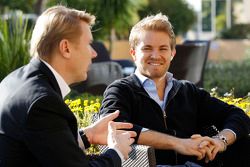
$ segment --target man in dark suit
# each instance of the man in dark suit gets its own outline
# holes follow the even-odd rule
[[[29,64],[18,69],[7,76],[0,85],[0,167],[14,167],[19,166],[32,167],[43,166],[47,167],[51,166],[56,167],[111,166],[121,166],[122,160],[127,158],[136,133],[132,131],[128,132],[117,129],[127,129],[132,128],[132,124],[111,122],[119,115],[119,112],[109,115],[100,120],[94,124],[82,130],[78,134],[76,119],[65,103],[63,99],[70,90],[69,85],[86,79],[88,67],[91,63],[91,59],[97,55],[91,46],[92,38],[90,27],[94,23],[95,17],[85,12],[67,8],[62,6],[56,6],[46,10],[37,20],[32,36],[30,54],[33,57]],[[86,149],[91,143],[96,144],[108,144],[110,149],[100,156],[91,157],[86,155],[81,149],[79,145],[82,144]]]

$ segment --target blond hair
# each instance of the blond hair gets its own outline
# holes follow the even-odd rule
[[[130,47],[133,48],[134,48],[138,45],[140,38],[141,33],[144,31],[159,31],[166,32],[169,36],[171,40],[170,42],[171,48],[172,49],[174,49],[176,44],[175,33],[174,35],[173,27],[169,21],[167,16],[160,13],[156,15],[154,15],[148,16],[143,19],[140,21],[135,25],[133,27],[131,30],[129,38]]]
[[[86,12],[68,8],[64,6],[59,5],[50,8],[43,12],[41,16],[39,16],[33,31],[31,40],[30,51],[31,56],[40,56],[40,57],[52,54],[52,53],[59,44],[62,39],[67,39],[71,41],[76,41],[81,34],[81,28],[80,24],[82,20],[91,26],[95,23],[95,16],[92,15]]]

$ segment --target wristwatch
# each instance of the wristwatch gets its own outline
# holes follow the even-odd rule
[[[223,151],[225,151],[227,148],[228,143],[227,138],[227,137],[221,134],[218,134],[214,136],[211,138],[216,138],[220,140],[224,143],[224,147]]]
[[[82,130],[80,130],[79,133],[83,142],[85,149],[89,148],[91,144],[90,143],[88,140],[88,139],[84,131]]]

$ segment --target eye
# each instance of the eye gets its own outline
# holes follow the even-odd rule
[[[160,48],[161,51],[167,51],[169,49],[167,48],[163,47],[165,48]]]
[[[145,51],[149,51],[153,49],[149,47],[148,47],[143,47],[142,50]]]

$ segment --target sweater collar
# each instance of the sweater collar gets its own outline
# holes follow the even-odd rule
[[[129,76],[127,78],[134,90],[135,91],[139,93],[144,93],[142,94],[148,95],[143,87],[142,83],[141,82],[135,74],[134,73]],[[174,78],[173,79],[173,86],[169,93],[169,96],[175,95],[177,93],[181,86],[181,83],[177,80]]]

